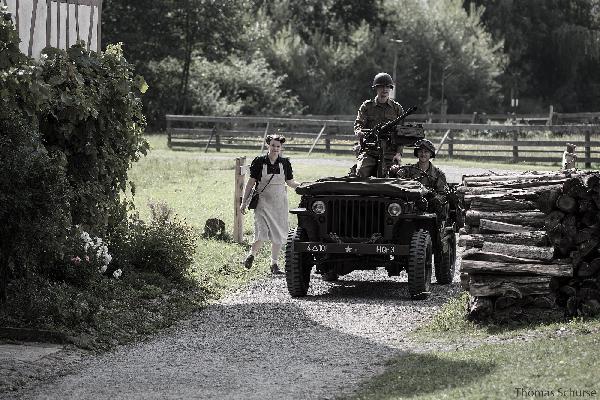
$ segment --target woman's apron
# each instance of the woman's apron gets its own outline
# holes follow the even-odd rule
[[[261,179],[258,185],[259,199],[258,204],[254,212],[254,241],[270,241],[277,244],[285,244],[289,228],[288,221],[288,201],[285,180],[285,175],[283,165],[279,164],[279,173],[274,175],[271,180],[272,174],[267,174],[267,163],[263,164]]]

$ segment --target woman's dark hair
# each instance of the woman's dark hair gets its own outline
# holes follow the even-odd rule
[[[284,144],[286,140],[284,136],[282,135],[276,134],[274,135],[267,135],[266,138],[266,144],[271,144],[269,143],[273,140],[279,141],[282,144]]]

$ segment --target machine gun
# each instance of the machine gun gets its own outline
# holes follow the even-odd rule
[[[417,107],[413,106],[397,118],[393,120],[381,123],[371,129],[362,129],[363,136],[360,142],[360,150],[363,151],[371,149],[377,151],[378,155],[378,160],[377,177],[385,177],[390,166],[385,165],[384,156],[387,150],[388,146],[395,149],[400,145],[411,145],[418,140],[425,138],[423,127],[419,124],[407,126],[398,126],[406,117],[416,111]]]
[[[409,115],[418,109],[414,105],[401,115],[395,119],[390,121],[380,123],[371,129],[362,129],[363,135],[360,145],[362,150],[369,147],[374,148],[380,145],[381,140],[388,140],[392,139],[392,134],[395,130],[396,126],[402,122]]]

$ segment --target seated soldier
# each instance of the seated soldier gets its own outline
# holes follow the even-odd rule
[[[448,187],[446,177],[443,171],[433,165],[429,159],[435,158],[435,148],[432,142],[426,139],[422,139],[415,143],[414,154],[419,160],[414,165],[394,166],[390,169],[390,176],[408,179],[413,179],[418,181],[435,193],[430,200],[430,204],[435,212],[442,215],[446,215],[447,211],[447,199]]]

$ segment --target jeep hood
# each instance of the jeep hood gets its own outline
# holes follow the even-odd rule
[[[417,200],[425,196],[430,191],[418,181],[393,178],[370,178],[348,177],[329,177],[320,179],[316,181],[303,183],[295,189],[297,194],[304,195],[345,195],[399,197],[408,200]]]

